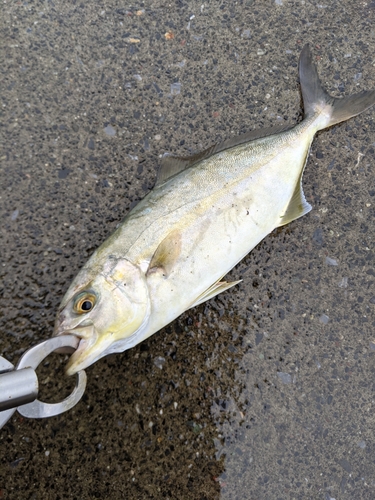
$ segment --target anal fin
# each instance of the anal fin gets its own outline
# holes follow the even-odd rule
[[[242,280],[231,282],[221,281],[219,280],[212,285],[204,292],[198,296],[196,300],[190,307],[194,307],[201,304],[206,301],[214,297],[220,293],[236,285],[242,281]]]
[[[301,217],[311,211],[312,207],[306,200],[302,187],[302,176],[297,184],[294,192],[287,208],[285,212],[282,216],[280,221],[278,227],[282,226],[296,219]]]

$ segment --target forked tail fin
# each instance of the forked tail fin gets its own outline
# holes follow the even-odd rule
[[[299,74],[305,113],[306,118],[320,113],[324,115],[321,128],[325,128],[346,120],[360,113],[375,104],[375,91],[366,91],[346,97],[339,98],[335,98],[331,96],[325,91],[320,82],[316,67],[312,60],[312,56],[309,45],[305,45],[302,50],[299,62]]]

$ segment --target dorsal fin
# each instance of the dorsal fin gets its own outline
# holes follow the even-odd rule
[[[213,145],[202,151],[193,155],[186,157],[177,156],[165,153],[162,159],[158,173],[155,187],[160,185],[167,181],[168,179],[193,166],[199,162],[215,154],[239,145],[258,139],[281,133],[291,128],[291,126],[287,126],[279,126],[255,130],[226,140],[218,144]]]

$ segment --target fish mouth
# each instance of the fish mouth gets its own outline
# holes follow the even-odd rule
[[[66,375],[70,376],[86,368],[95,362],[103,351],[102,341],[100,342],[93,323],[85,326],[80,326],[70,330],[64,330],[55,334],[55,336],[72,335],[79,339],[78,345],[75,351],[71,355],[65,368]],[[58,352],[71,353],[72,351],[62,347]]]
[[[78,336],[73,332],[64,332],[64,334],[72,334],[76,336],[80,339],[77,349],[71,355],[65,368],[65,374],[68,376],[74,375],[76,373],[86,368],[96,361],[97,357],[92,355],[88,355],[90,350],[90,343],[85,339]]]
[[[55,330],[54,336],[69,335],[73,335],[79,339],[79,343],[76,349],[70,357],[65,368],[66,375],[70,376],[88,367],[106,355],[116,352],[122,352],[139,343],[140,336],[142,332],[142,328],[136,322],[130,322],[125,326],[120,329],[119,325],[112,325],[112,327],[100,332],[96,329],[94,323],[87,320],[69,329],[69,328],[64,329],[63,324]]]

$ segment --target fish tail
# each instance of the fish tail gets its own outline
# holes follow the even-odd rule
[[[322,86],[313,60],[309,45],[305,45],[301,53],[299,63],[299,74],[305,113],[306,118],[319,114],[322,118],[318,122],[318,129],[322,129],[346,120],[359,114],[370,107],[375,104],[375,91],[366,91],[346,97],[336,98],[329,95]]]

